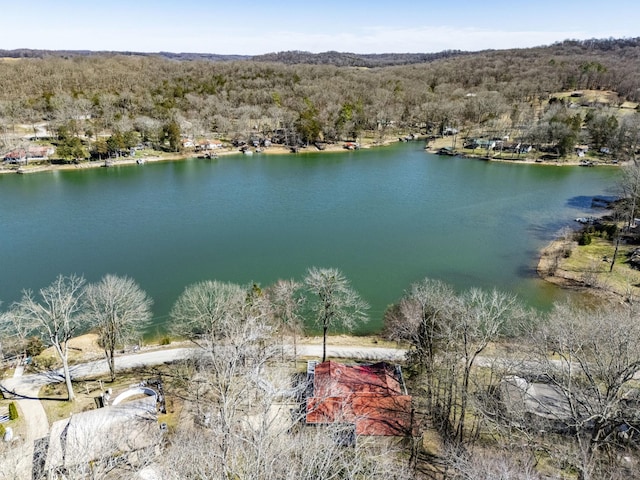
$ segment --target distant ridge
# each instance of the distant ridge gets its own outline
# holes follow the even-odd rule
[[[617,39],[613,38],[580,40],[570,39],[540,47],[476,51],[445,50],[437,53],[397,53],[365,54],[331,51],[316,53],[295,50],[269,53],[261,55],[229,55],[209,53],[168,52],[164,51],[157,52],[111,51],[23,49],[0,50],[0,57],[17,58],[36,58],[55,57],[64,58],[102,56],[137,56],[162,58],[179,61],[206,61],[219,62],[242,61],[271,62],[292,65],[300,64],[321,65],[332,65],[340,67],[381,67],[428,63],[438,60],[456,57],[481,55],[491,52],[495,53],[520,51],[521,52],[538,52],[546,50],[555,54],[562,54],[593,51],[614,52],[625,50],[628,56],[630,49],[640,49],[640,37]]]
[[[0,57],[9,58],[36,58],[55,57],[66,58],[96,56],[109,56],[118,55],[131,56],[158,57],[186,61],[198,60],[217,61],[229,61],[248,60],[253,57],[245,55],[228,55],[205,53],[185,53],[163,52],[145,52],[123,51],[102,51],[80,50],[56,50],[28,49],[0,50]]]
[[[182,61],[195,61],[199,60],[212,61],[236,61],[249,60],[261,62],[273,62],[287,64],[317,64],[341,66],[374,67],[426,63],[439,59],[469,54],[470,53],[456,50],[448,50],[437,53],[395,53],[373,54],[359,54],[344,52],[331,51],[320,53],[314,53],[303,51],[287,51],[254,56],[244,55],[227,55],[207,53],[179,53],[162,51],[158,52],[69,50],[14,49],[16,50],[0,50],[0,57],[15,58],[34,58],[57,57],[64,58],[119,55],[130,56],[158,57]]]
[[[369,67],[375,67],[412,64],[427,63],[440,59],[470,54],[470,52],[465,52],[458,50],[446,50],[438,53],[394,53],[372,54],[359,54],[344,52],[330,51],[316,54],[302,51],[288,51],[275,53],[271,53],[252,57],[252,61],[273,62],[288,64],[318,64],[340,66]]]

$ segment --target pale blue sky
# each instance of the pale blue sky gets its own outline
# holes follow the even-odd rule
[[[289,50],[320,52],[331,50],[360,53],[413,52],[428,53],[451,49],[470,50],[516,48],[550,44],[570,38],[581,39],[615,37],[640,37],[640,2],[636,0],[618,0],[606,2],[592,0],[470,1],[393,1],[370,0],[309,2],[237,0],[233,1],[170,0],[96,0],[30,0],[26,2],[0,0],[1,37],[0,49],[30,48],[41,49],[75,49],[155,52],[159,51],[234,54],[257,54]]]

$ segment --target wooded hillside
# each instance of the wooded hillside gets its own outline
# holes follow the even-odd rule
[[[560,154],[571,149],[571,144],[590,139],[580,137],[588,110],[569,110],[572,104],[555,93],[585,90],[612,91],[604,103],[585,98],[573,100],[574,105],[609,117],[614,114],[605,109],[640,101],[640,38],[562,42],[548,47],[467,53],[360,55],[332,52],[315,55],[303,52],[289,52],[221,62],[219,56],[192,54],[119,54],[113,53],[20,51],[23,57],[0,60],[0,141],[3,149],[16,148],[17,125],[46,124],[48,131],[78,137],[89,148],[100,136],[131,132],[139,140],[167,146],[170,128],[193,139],[216,135],[228,139],[286,133],[288,142],[333,141],[359,137],[364,131],[381,139],[386,135],[418,129],[430,135],[441,135],[447,126],[473,137],[514,137],[551,146]],[[622,149],[607,139],[608,147],[620,150],[620,157],[629,153],[629,146]],[[618,128],[621,123],[620,115],[615,115]]]

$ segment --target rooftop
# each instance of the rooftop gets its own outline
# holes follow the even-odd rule
[[[356,435],[405,435],[410,431],[412,410],[411,397],[406,395],[400,369],[384,362],[368,365],[346,365],[329,361],[315,365],[312,396],[307,399],[307,409],[306,420],[308,424],[350,423],[355,425]]]

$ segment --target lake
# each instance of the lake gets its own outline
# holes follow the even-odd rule
[[[516,292],[527,304],[544,309],[564,293],[535,277],[536,253],[564,226],[574,224],[573,218],[593,214],[590,206],[593,195],[612,195],[618,172],[615,168],[589,168],[510,164],[425,154],[422,142],[410,142],[374,149],[340,153],[235,156],[106,168],[0,176],[0,240],[3,250],[0,262],[0,297],[5,308],[26,288],[36,290],[49,284],[58,274],[78,273],[95,282],[107,273],[132,276],[154,299],[154,326],[148,334],[163,330],[172,304],[187,284],[206,279],[267,285],[280,278],[302,279],[308,267],[336,267],[342,271],[371,306],[371,322],[358,333],[379,331],[385,308],[400,297],[410,284],[427,276],[447,281],[460,290],[473,286]]]

